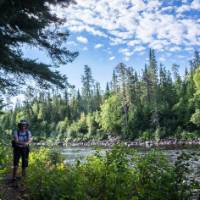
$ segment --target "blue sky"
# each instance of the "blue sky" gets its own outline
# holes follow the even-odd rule
[[[200,44],[200,0],[167,0],[111,0],[76,0],[78,4],[69,6],[68,8],[52,7],[51,10],[61,17],[66,18],[66,23],[62,26],[70,31],[70,36],[67,45],[69,49],[79,51],[79,55],[73,63],[60,67],[60,71],[68,76],[69,82],[79,87],[81,86],[80,78],[83,73],[83,68],[86,63],[91,67],[95,80],[99,81],[104,89],[106,82],[111,80],[112,73],[113,69],[119,62],[123,62],[129,66],[133,66],[134,69],[139,72],[144,68],[144,64],[148,62],[148,54],[149,48],[155,49],[158,62],[162,62],[169,70],[172,64],[176,63],[180,64],[180,71],[183,75],[184,69],[188,66],[188,62],[192,57],[194,50],[199,50]],[[46,55],[34,49],[26,49],[24,52],[25,56],[37,58],[40,60],[48,62]]]

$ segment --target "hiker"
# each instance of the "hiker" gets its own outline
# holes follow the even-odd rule
[[[22,159],[22,176],[25,176],[26,174],[26,169],[28,166],[29,148],[29,144],[30,144],[32,140],[32,136],[30,131],[28,130],[29,124],[27,120],[21,120],[18,124],[18,130],[14,131],[13,136],[12,144],[13,150],[13,171],[12,180],[15,181],[20,158]]]

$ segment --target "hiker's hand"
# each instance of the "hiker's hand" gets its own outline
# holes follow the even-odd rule
[[[20,144],[24,147],[26,147],[28,144],[25,142],[21,142]]]

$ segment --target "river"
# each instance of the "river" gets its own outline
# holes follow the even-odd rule
[[[178,156],[183,152],[193,155],[194,159],[192,159],[189,163],[189,167],[191,170],[190,175],[187,177],[196,177],[196,181],[197,179],[199,183],[200,181],[200,148],[199,146],[191,145],[188,145],[184,146],[170,146],[159,148],[158,148],[163,154],[167,156],[170,161],[170,162],[174,163],[177,159]],[[79,146],[81,147],[64,147],[62,150],[62,154],[64,155],[65,159],[65,163],[74,165],[78,159],[80,162],[84,162],[86,160],[87,156],[95,154],[96,150],[94,147],[83,147]],[[200,199],[200,190],[198,189],[199,190],[194,190],[191,199],[194,200]],[[136,148],[140,154],[144,154],[150,150],[152,148]],[[103,155],[105,155],[106,151],[110,151],[110,148],[101,148],[97,150]]]
[[[176,161],[177,158],[183,151],[190,154],[195,154],[195,160],[191,163],[194,168],[199,168],[200,170],[200,147],[198,146],[193,145],[190,145],[186,146],[166,146],[168,147],[157,148],[173,162]],[[71,164],[73,164],[77,161],[75,160],[80,160],[81,162],[85,161],[85,160],[87,156],[95,154],[96,150],[96,148],[94,147],[83,147],[79,146],[81,147],[64,147],[62,150],[62,154],[63,154],[65,158],[65,162]],[[137,149],[139,153],[143,154],[148,151],[153,148],[135,148]],[[103,154],[105,154],[105,152],[111,150],[108,148],[98,148],[99,151]]]

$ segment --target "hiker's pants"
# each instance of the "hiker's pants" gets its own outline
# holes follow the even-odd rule
[[[29,151],[29,147],[14,147],[13,150],[13,163],[14,167],[18,167],[19,163],[20,157],[22,158],[22,168],[24,168],[28,167],[28,163]]]

